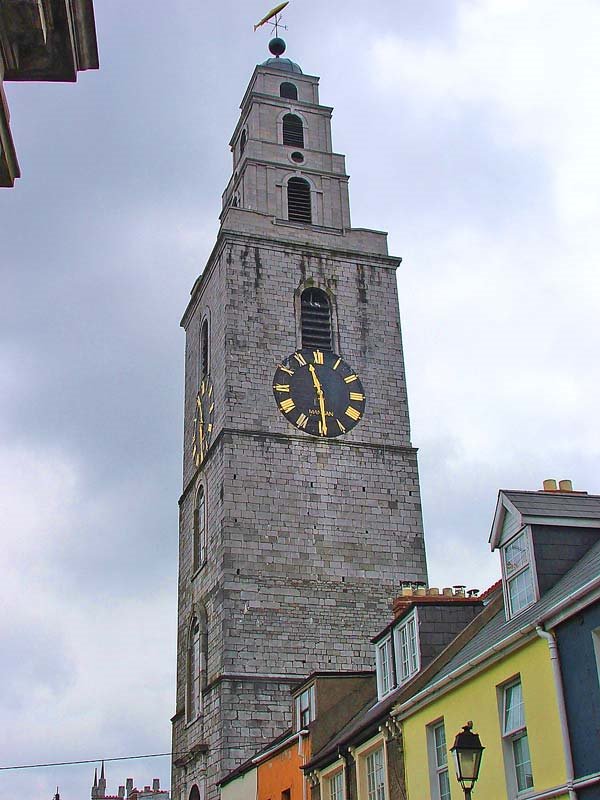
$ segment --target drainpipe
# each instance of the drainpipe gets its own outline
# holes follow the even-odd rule
[[[298,754],[300,758],[303,766],[305,762],[304,747],[303,748],[304,741],[304,737],[308,735],[309,731],[304,729],[298,732]],[[307,800],[307,776],[302,772],[303,777],[302,786],[302,796],[303,800]]]
[[[535,630],[538,636],[547,641],[551,661],[557,699],[560,724],[562,737],[563,749],[565,757],[567,783],[569,796],[569,800],[577,800],[577,794],[573,787],[574,775],[574,768],[567,719],[562,679],[561,675],[558,650],[555,638],[552,634],[544,630],[542,626],[538,625]]]

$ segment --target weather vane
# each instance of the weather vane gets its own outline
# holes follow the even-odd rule
[[[287,26],[281,24],[280,19],[281,12],[288,5],[289,1],[280,3],[269,11],[258,23],[254,25],[254,31],[255,31],[264,24],[268,23],[272,26],[276,39],[279,34],[279,27],[280,27],[287,31]]]

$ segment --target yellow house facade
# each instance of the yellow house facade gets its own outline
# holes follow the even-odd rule
[[[411,800],[447,799],[461,800],[465,795],[456,779],[450,751],[455,736],[470,719],[485,748],[479,778],[473,791],[474,798],[480,797],[489,800],[518,797],[537,798],[546,797],[569,798],[565,785],[567,777],[553,673],[547,644],[533,631],[518,648],[506,653],[491,653],[489,659],[465,672],[462,679],[451,680],[444,686],[437,686],[435,681],[421,693],[393,712],[402,725],[407,798]],[[526,736],[530,767],[515,762],[514,742],[524,741],[514,737],[520,733]],[[506,716],[511,713],[510,698],[520,692],[521,705],[517,729],[506,726]],[[518,787],[516,772],[520,768],[525,785]],[[445,740],[445,755],[440,754],[440,744]],[[522,745],[516,754],[522,756],[525,749]],[[447,769],[447,782],[442,774]]]

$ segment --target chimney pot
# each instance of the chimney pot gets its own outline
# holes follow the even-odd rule
[[[160,788],[160,781],[158,778],[154,778],[153,781],[152,789],[154,792],[158,792]]]
[[[403,597],[407,597],[412,596],[413,592],[412,588],[410,587],[403,587],[402,590],[402,595]]]
[[[133,789],[133,778],[127,778],[126,781],[126,789],[127,795],[129,795]]]
[[[543,482],[543,491],[557,491],[557,483],[555,479],[545,479]]]
[[[424,586],[420,586],[415,589],[414,594],[417,596],[425,596],[426,594],[426,590]]]
[[[124,798],[125,796],[125,787],[124,785],[120,785],[118,789],[118,797],[120,798]]]
[[[572,481],[567,479],[564,479],[559,481],[559,490],[562,492],[572,492],[573,490]]]
[[[439,594],[439,589],[436,587],[431,587],[427,590],[427,594],[431,596],[438,596]]]

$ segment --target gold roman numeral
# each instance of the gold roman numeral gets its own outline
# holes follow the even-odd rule
[[[289,393],[290,389],[290,385],[288,384],[276,384],[274,388],[277,392],[285,393]]]
[[[341,432],[344,433],[346,432],[346,428],[344,426],[341,422],[341,421],[336,419],[336,422]]]
[[[279,369],[284,372],[291,376],[295,375],[294,374],[294,371],[282,365],[279,365]]]
[[[324,363],[324,356],[322,351],[318,350],[314,351],[313,350],[313,355],[314,363],[319,365],[323,365]]]
[[[364,399],[364,394],[357,392],[350,392],[349,396],[350,400],[363,401]]]
[[[295,408],[295,404],[293,400],[290,398],[286,399],[280,403],[280,407],[282,411],[287,412],[285,413],[289,412]]]
[[[210,405],[209,409],[209,413],[212,413],[214,409],[214,402]]]
[[[205,391],[205,384],[204,380],[202,380],[201,385],[201,395],[204,395]]]
[[[360,419],[360,412],[355,408],[351,406],[348,406],[345,412],[346,415],[352,419],[356,421]]]
[[[294,357],[301,366],[303,366],[307,364],[306,360],[305,359],[301,353],[296,353],[295,352]]]
[[[299,428],[306,429],[307,424],[308,420],[308,416],[303,413],[301,413],[298,418],[296,424]]]
[[[333,370],[336,370],[340,364],[342,360],[341,358],[338,358],[334,365],[333,366]]]
[[[348,384],[355,382],[358,378],[357,374],[352,374],[344,378],[344,382]]]

